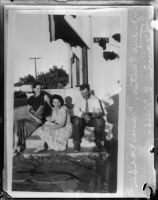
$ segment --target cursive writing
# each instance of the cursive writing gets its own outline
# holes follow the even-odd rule
[[[136,156],[136,146],[134,144],[130,144],[129,146],[130,148],[130,152],[131,160],[130,165],[131,163],[131,169],[127,172],[131,175],[131,179],[133,183],[135,186],[136,187],[138,187],[137,180],[137,175],[138,171],[137,171]]]
[[[131,70],[130,77],[130,84],[131,88],[135,95],[139,94],[138,93],[138,83],[137,82],[138,76],[137,72],[138,74],[138,67],[135,62],[136,62],[136,61],[135,57],[131,57],[130,59],[129,57],[129,65]]]
[[[148,166],[143,164],[139,158],[142,157],[144,160],[146,157],[144,151],[153,138],[153,73],[153,48],[152,44],[153,40],[152,31],[150,27],[150,21],[152,14],[147,10],[141,8],[130,11],[129,10],[128,30],[128,41],[127,74],[126,85],[127,83],[126,98],[126,110],[127,116],[126,131],[126,135],[125,164],[125,190],[129,196],[133,196],[137,193],[139,193],[143,177],[145,180],[146,176],[145,171],[150,168]],[[145,142],[148,138],[148,143]],[[148,159],[147,163],[151,161]]]
[[[130,15],[130,22],[135,24],[139,24],[138,23],[145,20],[144,16],[138,16],[139,14],[137,12],[133,11]]]

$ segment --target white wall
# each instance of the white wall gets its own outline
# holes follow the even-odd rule
[[[90,50],[88,52],[89,58],[88,62],[89,62],[89,72],[90,77],[89,77],[91,85],[91,88],[94,89],[96,96],[100,97],[101,98],[107,94],[109,94],[107,93],[113,94],[117,92],[119,88],[118,80],[122,79],[121,78],[121,59],[109,60],[105,60],[103,57],[103,51],[102,47],[100,47],[98,43],[96,43],[92,42]],[[103,16],[99,17],[95,16],[96,17],[91,17],[91,21],[92,41],[94,37],[109,37],[109,43],[112,45],[107,45],[107,49],[105,50],[113,51],[119,54],[120,54],[120,48],[114,47],[116,46],[120,47],[121,43],[115,41],[112,37],[113,34],[122,32],[121,31],[120,26],[120,17],[116,16]]]
[[[66,21],[67,21],[86,43],[89,47],[88,54],[88,76],[90,85],[92,89],[94,89],[96,95],[100,98],[107,96],[107,94],[113,94],[117,93],[121,86],[117,82],[121,80],[121,69],[122,63],[121,58],[113,60],[108,60],[106,61],[103,57],[103,51],[102,47],[100,47],[98,43],[94,43],[93,40],[94,37],[108,37],[110,40],[106,50],[115,52],[120,55],[121,53],[122,43],[116,42],[111,36],[116,33],[121,33],[120,19],[119,13],[117,17],[116,13],[111,15],[108,12],[108,15],[98,16],[77,16],[75,19],[71,16],[65,16]],[[80,75],[82,72],[82,55],[80,47],[69,47],[69,54],[65,53],[64,57],[65,61],[67,56],[68,61],[72,52],[74,52],[80,60]],[[70,61],[66,63],[69,64],[69,74],[71,66]],[[82,82],[82,74],[81,76],[81,84]]]
[[[90,40],[90,28],[89,30],[90,26],[89,28],[90,24],[90,17],[88,16],[79,16],[81,15],[76,16],[76,18],[71,17],[73,16],[68,15],[66,17],[65,15],[65,20],[70,24],[73,29],[87,45],[88,46],[89,46],[91,41]]]

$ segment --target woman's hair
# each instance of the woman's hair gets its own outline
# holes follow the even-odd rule
[[[58,99],[60,102],[62,107],[64,104],[64,98],[63,100],[62,96],[55,94],[54,94],[51,99],[51,103],[53,107],[53,101],[54,99]]]

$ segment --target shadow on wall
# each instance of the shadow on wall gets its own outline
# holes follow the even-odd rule
[[[116,173],[117,175],[117,165],[118,147],[118,126],[119,102],[119,94],[114,94],[116,95],[111,96],[112,101],[113,99],[113,104],[111,105],[106,106],[107,112],[107,121],[112,124],[113,124],[112,132],[113,134],[113,139],[110,141],[106,141],[106,139],[104,143],[105,147],[105,148],[108,152],[110,154],[109,161],[113,167],[113,173],[110,175],[112,176],[111,179],[112,183],[111,183],[113,190],[113,192],[116,192],[117,188],[117,178]]]
[[[73,110],[74,106],[75,105],[71,102],[73,102],[72,97],[68,96],[66,96],[65,99],[65,104],[67,107],[68,108],[71,119],[72,122],[72,118],[74,114]]]

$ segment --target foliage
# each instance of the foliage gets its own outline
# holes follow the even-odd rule
[[[22,82],[18,82],[13,85],[15,86],[22,86]]]
[[[68,82],[68,75],[65,70],[61,67],[61,68],[56,67],[58,66],[54,66],[48,70],[50,71],[48,72],[43,72],[39,74],[38,73],[37,79],[38,83],[39,81],[43,87],[43,88],[50,89],[64,88],[64,86],[66,86]],[[18,83],[14,84],[15,86],[19,85],[29,84],[33,84],[36,80],[32,75],[28,74],[27,76],[23,77],[20,78]]]
[[[19,81],[23,84],[21,85],[28,84],[33,84],[35,82],[35,78],[30,74],[26,75],[28,76],[22,77],[21,77]]]
[[[15,91],[14,94],[14,98],[26,98],[27,97],[25,92],[19,91]]]
[[[40,73],[38,76],[37,80],[42,83],[42,84],[44,88],[53,89],[62,88],[67,85],[68,81],[68,75],[64,69],[63,68],[59,68],[56,66],[53,67],[49,69],[49,72],[45,73]]]

